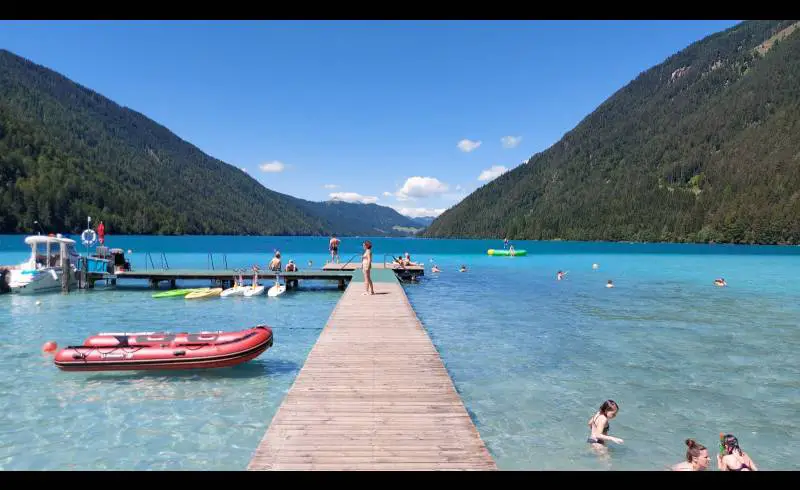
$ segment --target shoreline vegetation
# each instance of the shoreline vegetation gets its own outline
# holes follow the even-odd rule
[[[562,239],[558,238],[548,239],[509,238],[509,242],[557,243],[596,244],[632,244],[639,245],[652,244],[675,245],[704,245],[737,246],[786,247],[800,247],[800,243],[762,243],[754,242],[682,241],[655,240],[649,241],[625,240]],[[246,234],[153,234],[131,233],[113,233],[117,236],[144,237],[260,237],[269,238],[273,237],[296,238],[329,238],[332,234],[256,234],[252,233]],[[357,239],[363,238],[374,239],[442,240],[485,241],[496,241],[502,244],[503,237],[461,236],[432,237],[421,235],[398,236],[372,235],[367,234],[355,235],[335,233],[338,238]],[[17,236],[21,237],[38,234],[36,230],[28,232],[6,232],[0,231],[0,236]],[[81,231],[57,232],[79,240]],[[477,250],[476,253],[484,254],[485,250]]]

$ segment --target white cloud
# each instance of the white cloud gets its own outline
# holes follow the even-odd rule
[[[244,167],[242,167],[241,170],[246,173],[249,171]]]
[[[459,184],[457,185],[456,185],[455,189],[456,191],[460,191],[462,188],[463,187]]]
[[[407,179],[402,188],[395,193],[396,198],[401,201],[412,200],[415,198],[426,198],[438,194],[442,194],[448,191],[449,186],[435,178],[431,177],[425,177],[415,176]]]
[[[397,212],[401,214],[412,218],[430,216],[438,216],[446,210],[445,208],[428,208],[418,207],[414,208],[400,207],[393,207]]]
[[[478,148],[482,143],[481,141],[474,141],[467,139],[463,139],[458,142],[457,146],[461,151],[466,152],[471,152]]]
[[[374,196],[364,196],[354,192],[335,192],[329,194],[329,197],[334,200],[337,200],[349,202],[359,202],[365,204],[375,203],[379,199]]]
[[[522,140],[522,136],[503,136],[501,140],[503,148],[508,148],[506,149],[517,147]]]
[[[272,173],[277,173],[281,172],[286,168],[285,164],[276,160],[271,162],[266,162],[259,165],[260,170],[263,172]]]
[[[391,192],[385,191],[381,194],[385,197],[390,197],[394,195]]]
[[[478,181],[490,181],[496,178],[502,174],[509,170],[507,167],[499,165],[494,165],[487,169],[482,171],[478,177]]]
[[[326,189],[334,189],[339,187],[339,185],[335,184],[325,184],[322,186]]]

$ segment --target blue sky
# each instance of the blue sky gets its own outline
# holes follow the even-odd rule
[[[55,71],[157,121],[212,156],[243,169],[270,189],[311,200],[355,199],[394,207],[407,215],[439,214],[500,173],[555,143],[603,101],[642,72],[703,37],[735,25],[738,21],[236,21],[63,21],[57,22],[1,21],[0,46]]]

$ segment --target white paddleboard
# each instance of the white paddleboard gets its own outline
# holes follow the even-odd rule
[[[250,287],[246,286],[234,286],[223,291],[220,295],[221,297],[236,296],[243,296],[246,291]]]
[[[286,287],[285,285],[277,284],[277,283],[271,287],[267,292],[268,296],[273,297],[277,296],[284,293],[286,291]]]
[[[261,285],[257,285],[259,286],[252,287],[248,287],[246,291],[242,294],[246,297],[248,297],[257,296],[263,294],[265,290],[265,286]]]

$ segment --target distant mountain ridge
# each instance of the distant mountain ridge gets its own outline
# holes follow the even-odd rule
[[[426,227],[430,225],[436,218],[437,217],[431,216],[423,216],[425,217],[420,217],[410,218],[419,225]]]
[[[299,207],[311,215],[319,217],[329,229],[335,230],[338,235],[383,236],[409,236],[425,228],[412,219],[401,214],[392,208],[375,204],[354,203],[337,200],[331,200],[322,202],[308,201],[297,198],[293,198]]]
[[[240,169],[207,155],[163,126],[80,85],[55,72],[0,48],[0,183],[0,233],[32,232],[37,219],[48,230],[77,233],[85,227],[87,215],[103,221],[117,234],[183,234],[314,235],[342,234],[406,236],[410,232],[394,229],[418,225],[390,208],[374,205],[365,208],[360,205],[313,203],[267,189],[251,176]]]
[[[554,145],[483,186],[437,218],[421,236],[529,239],[719,242],[800,244],[800,71],[800,24],[796,21],[757,21],[747,21],[694,43],[645,72],[611,96]]]

